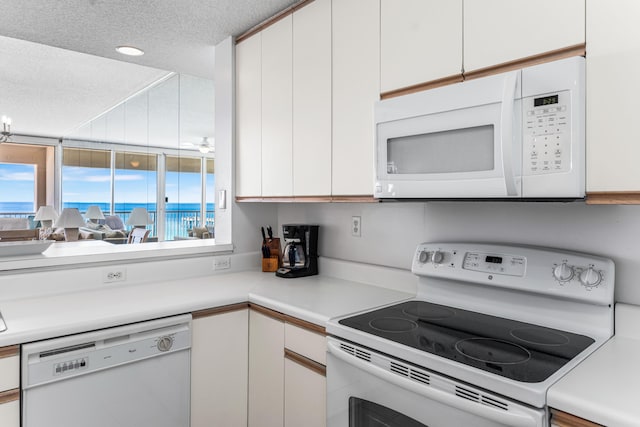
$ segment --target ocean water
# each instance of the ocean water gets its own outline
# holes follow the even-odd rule
[[[0,202],[0,213],[34,213],[35,207],[32,202]],[[131,212],[134,207],[145,207],[149,212],[156,212],[156,203],[115,203],[115,211],[124,213]],[[166,208],[166,212],[182,212],[189,211],[200,212],[200,203],[167,203]],[[72,203],[64,203],[62,207],[67,207],[78,208],[80,212],[86,212],[89,205],[98,205],[103,212],[109,212],[109,203]],[[207,211],[214,211],[214,203],[207,203]]]

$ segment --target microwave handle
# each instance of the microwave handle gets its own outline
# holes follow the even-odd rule
[[[504,83],[501,107],[501,148],[503,170],[506,188],[507,192],[507,196],[518,196],[513,164],[513,131],[514,115],[515,95],[518,79],[518,70],[506,75]]]

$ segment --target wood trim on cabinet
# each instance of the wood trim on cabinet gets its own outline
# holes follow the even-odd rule
[[[375,198],[371,195],[354,195],[352,196],[303,196],[281,197],[241,196],[236,196],[236,202],[240,203],[245,202],[275,202],[298,203],[317,203],[321,202],[330,203],[378,203],[381,201]]]
[[[298,364],[319,374],[326,377],[326,366],[319,363],[304,356],[285,348],[284,351],[284,357]]]
[[[0,358],[4,358],[8,357],[17,356],[19,355],[19,351],[20,349],[18,345],[13,345],[15,346],[9,346],[0,348]]]
[[[586,44],[583,43],[527,57],[480,69],[463,72],[464,80],[468,80],[487,76],[501,73],[535,65],[576,56],[586,56]]]
[[[614,204],[623,205],[640,204],[640,192],[614,191],[616,192],[588,192],[587,194],[586,203],[594,205],[607,205]]]
[[[250,308],[262,314],[275,319],[283,321],[302,328],[312,332],[327,336],[326,335],[326,329],[322,326],[285,314],[250,302]]]
[[[284,314],[268,308],[252,303],[248,304],[252,310],[254,310],[259,313],[277,320],[285,321],[286,315]]]
[[[231,304],[229,305],[207,309],[197,311],[192,313],[192,319],[197,319],[231,312],[243,310],[249,308],[249,302],[245,302],[243,303]]]
[[[281,20],[289,15],[293,14],[297,10],[301,8],[314,1],[315,0],[301,0],[262,22],[236,37],[235,43],[237,44],[259,32]]]
[[[11,389],[13,390],[3,391],[5,392],[0,392],[0,404],[3,404],[19,400],[20,398],[20,390],[18,389]]]
[[[382,93],[380,97],[382,100],[391,98],[423,91],[456,83],[461,83],[464,79],[462,74],[460,74],[439,79],[418,84]]]
[[[285,315],[286,317],[285,321],[291,324],[307,330],[321,335],[326,336],[326,331],[325,327],[300,319],[291,316]]]
[[[551,409],[552,419],[553,424],[559,427],[602,427],[602,425],[578,417],[564,412],[553,409]]]

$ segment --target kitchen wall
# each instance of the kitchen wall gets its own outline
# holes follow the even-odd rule
[[[640,206],[589,206],[581,202],[565,203],[471,202],[440,202],[418,203],[393,202],[376,204],[278,204],[279,231],[282,224],[295,222],[320,224],[319,252],[321,256],[409,269],[413,252],[417,244],[424,241],[458,241],[515,243],[556,247],[602,255],[613,259],[616,265],[616,301],[640,305],[640,278],[636,272],[640,270]],[[350,229],[351,219],[353,215],[362,216],[362,237],[352,237]]]

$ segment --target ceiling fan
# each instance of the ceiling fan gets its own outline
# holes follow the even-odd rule
[[[211,140],[210,142],[208,137],[203,137],[199,143],[189,142],[184,142],[180,144],[182,148],[197,148],[201,153],[205,154],[216,151],[215,150],[214,144]]]

